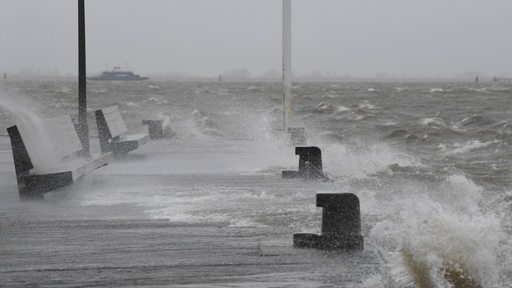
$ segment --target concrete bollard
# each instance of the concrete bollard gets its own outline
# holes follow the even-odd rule
[[[164,137],[163,130],[163,125],[162,120],[143,120],[142,123],[144,125],[148,125],[148,133],[151,139],[159,139]]]
[[[301,177],[307,179],[324,179],[326,178],[323,173],[321,150],[317,147],[312,146],[308,147],[295,147],[295,154],[299,156],[299,166],[298,171],[282,171],[282,178],[292,178]]]
[[[294,247],[299,248],[313,248],[329,250],[363,250],[364,246],[364,240],[361,234],[361,225],[359,200],[357,196],[351,193],[322,193],[317,195],[317,201],[316,205],[323,208],[322,220],[321,235],[305,233],[300,233],[294,234]]]
[[[307,179],[312,178],[323,178],[322,160],[321,151],[318,147],[296,147],[295,152],[296,155],[299,155],[299,165],[298,174]]]

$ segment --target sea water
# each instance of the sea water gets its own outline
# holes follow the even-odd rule
[[[298,82],[293,84],[294,122],[306,128],[308,144],[321,147],[324,159],[324,169],[338,192],[352,192],[360,197],[364,239],[376,244],[388,264],[389,275],[380,275],[364,280],[363,287],[456,287],[512,287],[512,191],[511,187],[512,135],[511,83],[417,82]],[[224,221],[236,226],[275,226],[294,227],[298,232],[318,230],[318,209],[314,204],[314,196],[302,191],[286,191],[276,182],[260,183],[246,182],[235,190],[229,186],[214,191],[208,189],[209,171],[241,175],[260,175],[263,182],[266,175],[277,175],[281,170],[296,167],[296,161],[285,140],[275,134],[281,115],[281,84],[277,82],[161,81],[127,82],[93,82],[88,85],[88,104],[90,109],[115,104],[119,106],[127,125],[134,133],[144,129],[139,121],[149,114],[165,120],[167,130],[176,140],[177,150],[185,153],[170,155],[157,151],[159,156],[142,164],[134,162],[116,163],[115,172],[133,175],[133,183],[127,191],[115,190],[115,175],[110,174],[101,179],[105,188],[82,194],[74,200],[85,206],[127,204],[141,206],[146,216],[184,222]],[[76,113],[76,82],[56,79],[52,81],[10,81],[1,85],[3,90],[29,99],[32,107],[41,114],[52,116]],[[194,187],[187,183],[173,183],[172,175],[201,173]],[[253,152],[252,156],[233,161],[224,160],[222,153],[236,154],[240,147]],[[2,130],[16,121],[13,112],[0,107]],[[168,176],[169,184],[140,183],[139,179],[149,180],[159,174]],[[186,152],[203,153],[201,164],[187,162]],[[215,147],[216,154],[194,149],[195,145]]]

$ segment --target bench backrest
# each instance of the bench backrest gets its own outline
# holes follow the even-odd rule
[[[111,150],[109,146],[110,145],[109,140],[118,137],[128,130],[127,129],[119,111],[118,107],[116,105],[100,109],[95,111],[96,121],[98,131],[98,135],[101,149],[102,152],[110,151]]]
[[[70,116],[63,116],[54,118],[44,119],[37,123],[23,123],[7,128],[10,137],[15,167],[17,173],[24,172],[34,168],[56,165],[67,157],[80,152],[83,148],[74,125]]]
[[[98,127],[98,130],[102,129],[107,128],[108,138],[114,138],[121,135],[127,131],[126,127],[119,111],[118,106],[115,105],[101,109],[95,111],[96,115],[96,119]]]
[[[43,120],[43,124],[47,127],[47,131],[52,145],[54,154],[62,158],[73,155],[83,150],[83,147],[79,137],[75,126],[70,116],[63,116],[60,117],[48,119]]]

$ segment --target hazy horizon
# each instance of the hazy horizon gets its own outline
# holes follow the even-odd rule
[[[392,0],[388,1],[328,0],[293,0],[292,22],[292,66],[296,77],[331,76],[338,78],[383,76],[393,78],[480,76],[508,76],[512,74],[512,38],[507,37],[507,28],[512,26],[512,19],[508,14],[512,7],[512,2],[504,0],[480,1],[476,0],[424,1]],[[225,0],[152,0],[148,1],[124,0],[86,0],[87,59],[87,75],[93,75],[116,66],[146,75],[179,75],[195,77],[215,77],[220,74],[241,73],[248,77],[277,76],[281,68],[281,1],[271,0],[247,1]],[[0,27],[2,42],[0,57],[0,72],[14,74],[27,73],[66,76],[77,75],[77,1],[61,0],[0,0]]]

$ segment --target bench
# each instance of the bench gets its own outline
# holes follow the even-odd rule
[[[72,183],[93,170],[106,165],[114,159],[112,153],[105,153],[97,155],[84,155],[83,148],[72,120],[70,116],[65,116],[49,119],[45,119],[37,123],[22,123],[7,128],[10,139],[19,192],[21,200],[44,199],[44,193],[63,187]]]
[[[149,141],[149,135],[146,133],[128,135],[124,134],[127,130],[118,108],[117,106],[112,106],[97,110],[96,109],[95,114],[101,151],[104,153],[112,151],[115,157],[121,157],[131,151],[136,149]]]

